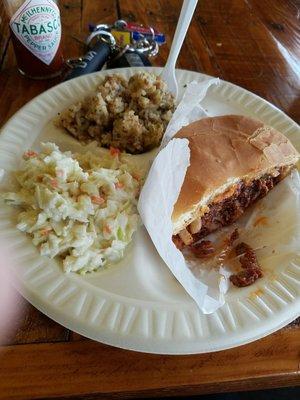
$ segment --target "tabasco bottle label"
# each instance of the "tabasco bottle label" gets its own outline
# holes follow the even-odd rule
[[[60,13],[56,4],[51,0],[26,0],[19,9],[15,12],[10,21],[10,26],[17,39],[31,52],[39,59],[46,64],[49,65],[55,56],[59,46],[61,38],[61,32]]]

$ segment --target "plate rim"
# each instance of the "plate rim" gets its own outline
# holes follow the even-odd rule
[[[284,326],[298,316],[298,312],[289,314],[289,317],[279,323],[272,328],[264,332],[260,332],[256,335],[245,338],[230,344],[211,347],[206,347],[198,348],[193,351],[181,351],[176,348],[174,352],[169,350],[165,353],[163,350],[155,351],[154,349],[148,350],[148,346],[143,346],[143,344],[130,345],[131,341],[122,336],[117,345],[115,340],[103,339],[86,332],[84,328],[78,329],[72,321],[66,321],[63,316],[56,317],[57,314],[61,314],[61,309],[49,311],[49,305],[47,310],[42,303],[35,299],[35,294],[28,289],[19,282],[17,289],[27,300],[46,315],[69,329],[85,336],[103,343],[131,350],[156,354],[197,354],[218,351],[227,349],[243,345],[259,339],[270,334]],[[70,81],[66,81],[50,88],[32,99],[16,112],[3,126],[0,131],[0,145],[2,141],[4,132],[10,124],[17,120],[22,113],[26,113],[37,100],[48,95],[52,92],[56,91],[58,87],[62,88],[65,84],[67,87]],[[261,103],[266,105],[280,115],[291,125],[300,132],[298,125],[280,109],[271,103],[257,95],[239,86],[227,81],[219,80],[224,84],[240,92],[245,93]],[[159,67],[153,67],[141,68],[138,67],[134,68],[126,68],[111,70],[99,71],[88,75],[95,76],[103,75],[110,73],[126,72],[127,69],[133,72],[143,69],[146,69],[159,72],[163,69]],[[196,74],[202,78],[213,78],[209,75],[194,71],[176,69],[177,73],[182,74]],[[88,77],[82,76],[71,81],[84,81]],[[150,306],[156,302],[150,301],[144,301]],[[300,305],[300,297],[297,297],[296,305]],[[163,347],[166,347],[166,344],[162,343]],[[190,308],[186,306],[182,308]]]

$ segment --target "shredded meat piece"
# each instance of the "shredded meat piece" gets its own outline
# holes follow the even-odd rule
[[[234,230],[229,237],[229,238],[226,239],[226,243],[228,247],[229,245],[231,248],[234,243],[239,237],[239,233],[238,228],[235,228]]]
[[[208,240],[204,240],[191,246],[190,248],[192,252],[196,257],[201,258],[205,258],[209,257],[214,254],[215,250],[215,248],[212,242]]]
[[[263,276],[262,271],[258,268],[255,268],[251,269],[247,269],[242,271],[237,274],[230,276],[230,280],[234,286],[240,287],[244,287],[252,285],[257,279]]]
[[[254,251],[250,246],[243,242],[241,242],[241,243],[237,245],[235,250],[237,256],[241,256],[239,260],[241,264],[242,268],[246,269],[255,268],[258,266],[258,263],[256,255]]]
[[[227,257],[228,257],[231,252],[233,248],[234,244],[239,237],[239,232],[237,228],[235,228],[235,229],[228,238],[227,236],[224,242],[224,246],[221,250],[218,256],[218,261],[222,264]]]
[[[243,242],[241,242],[236,246],[235,250],[236,254],[239,258],[240,263],[243,270],[231,276],[230,280],[235,286],[239,287],[243,287],[248,286],[252,284],[259,278],[263,276],[262,272],[260,267],[254,250],[250,246]]]
[[[176,249],[182,250],[185,246],[185,245],[181,238],[177,235],[173,236],[172,235],[172,240],[175,245],[178,248]]]
[[[241,242],[236,246],[235,251],[237,256],[240,256],[247,252],[250,252],[254,250],[248,245],[244,242]]]

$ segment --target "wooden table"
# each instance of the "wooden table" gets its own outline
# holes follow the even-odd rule
[[[188,356],[165,356],[141,354],[118,349],[88,340],[48,319],[20,297],[19,302],[25,307],[15,335],[7,338],[0,360],[0,399],[86,399],[175,395],[186,395],[224,391],[247,390],[300,384],[300,325],[299,320],[276,333],[254,343],[231,350],[209,354]],[[200,0],[191,26],[179,59],[178,67],[202,72],[228,80],[247,89],[272,102],[295,120],[300,122],[300,40],[299,19],[300,5],[298,0]],[[74,57],[82,53],[83,47],[78,40],[86,35],[88,22],[112,22],[119,18],[153,25],[167,34],[167,44],[161,47],[160,54],[153,61],[154,65],[162,66],[166,59],[179,13],[181,0],[144,0],[136,1],[124,0],[116,1],[62,0],[60,4],[63,24],[65,57]],[[0,32],[0,126],[28,101],[59,81],[34,81],[21,77],[17,72],[6,19],[1,8],[2,22]]]

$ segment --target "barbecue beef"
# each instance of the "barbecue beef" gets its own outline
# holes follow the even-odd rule
[[[201,228],[199,232],[192,235],[195,242],[200,240],[217,229],[231,224],[237,220],[244,212],[247,208],[259,199],[263,198],[282,178],[281,171],[279,171],[279,175],[275,177],[271,175],[265,175],[258,179],[254,180],[249,183],[241,182],[237,187],[234,194],[218,202],[215,202],[209,205],[209,211],[202,216],[201,221]],[[173,240],[181,243],[180,239],[177,234]],[[190,230],[188,226],[186,230]]]

